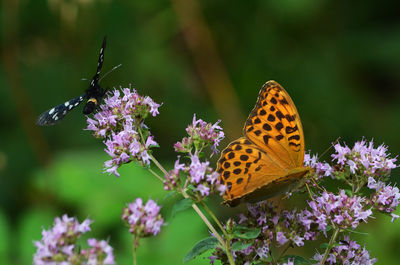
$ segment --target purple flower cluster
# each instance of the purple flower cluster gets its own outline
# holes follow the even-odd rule
[[[119,176],[117,170],[122,164],[137,161],[144,165],[149,165],[150,161],[150,157],[149,152],[152,147],[158,146],[151,135],[147,127],[143,122],[146,117],[150,115],[155,116],[159,113],[158,109],[161,105],[156,103],[149,97],[140,96],[135,89],[127,88],[123,88],[123,97],[118,89],[108,93],[108,97],[104,99],[105,104],[100,106],[101,110],[94,115],[94,120],[88,117],[87,122],[88,124],[87,129],[92,131],[95,137],[103,139],[106,146],[105,152],[110,155],[112,159],[105,162],[105,171],[114,175]]]
[[[199,199],[210,195],[218,192],[221,196],[225,190],[225,185],[222,184],[219,179],[219,175],[214,169],[210,167],[208,161],[201,162],[197,154],[195,154],[190,157],[191,161],[190,165],[181,164],[178,159],[175,163],[175,167],[165,176],[164,187],[165,190],[169,190],[173,189],[177,187],[181,184],[181,180],[179,176],[180,172],[181,172],[188,176],[187,179],[193,188],[192,189],[195,195],[195,197]]]
[[[238,241],[244,244],[252,243],[245,248],[234,252],[233,256],[240,264],[248,262],[262,262],[269,257],[269,249],[283,246],[287,244],[293,246],[302,247],[305,243],[305,241],[316,240],[321,233],[326,235],[328,226],[332,224],[338,228],[344,229],[355,228],[362,222],[366,222],[368,217],[372,215],[371,209],[367,209],[368,203],[366,199],[358,196],[348,197],[342,189],[338,195],[325,191],[318,197],[313,198],[309,203],[309,207],[301,211],[294,210],[290,211],[285,210],[279,212],[276,206],[265,201],[254,204],[247,204],[248,213],[239,215],[238,225],[250,228],[261,228],[261,232],[257,238],[251,240],[236,238],[232,240],[232,244]],[[226,259],[225,254],[222,250],[217,249],[211,258],[213,260],[217,259],[222,261]]]
[[[360,245],[355,242],[350,240],[349,237],[345,236],[344,239],[340,241],[338,246],[333,247],[330,251],[329,255],[324,264],[330,265],[334,264],[359,265],[372,265],[378,260],[374,258],[370,258],[369,252],[365,248],[361,248]],[[318,253],[313,256],[313,259],[318,262],[315,264],[320,264],[324,255]]]
[[[332,223],[341,228],[345,229],[350,228],[354,229],[362,222],[367,222],[367,218],[372,215],[372,209],[365,209],[367,206],[366,199],[358,196],[350,197],[346,195],[344,190],[341,190],[338,195],[325,191],[320,196],[309,202],[310,210],[304,210],[304,215],[302,221],[304,225],[309,225],[314,224],[318,225],[318,230],[325,231],[328,225]]]
[[[275,248],[280,247],[286,244],[299,247],[304,245],[304,241],[309,240],[315,240],[318,236],[320,231],[313,226],[313,228],[308,224],[303,211],[278,211],[277,207],[265,201],[254,204],[247,204],[248,210],[246,214],[240,214],[238,220],[238,225],[248,228],[261,228],[261,232],[256,239],[248,239],[236,238],[232,240],[231,245],[236,244],[239,242],[243,244],[250,244],[246,248],[232,252],[237,264],[250,264],[264,262],[269,258],[271,247]],[[226,259],[224,251],[217,249],[209,259],[213,260],[217,259],[223,261]],[[293,264],[290,260],[285,264]]]
[[[331,175],[333,170],[331,166],[327,163],[318,161],[318,156],[316,155],[311,156],[309,153],[305,153],[304,160],[304,165],[313,168],[317,179],[319,179],[323,177],[329,176]]]
[[[368,142],[364,140],[357,142],[351,150],[347,145],[342,146],[339,143],[334,146],[336,153],[332,155],[333,161],[336,161],[339,167],[336,171],[340,172],[347,169],[353,174],[362,175],[368,177],[380,178],[388,176],[390,174],[391,170],[397,167],[396,163],[396,158],[389,158],[390,153],[387,153],[387,147],[383,144],[375,148],[373,141]]]
[[[213,124],[207,123],[200,119],[196,120],[196,115],[194,114],[192,123],[186,129],[187,134],[188,132],[189,137],[184,137],[181,142],[177,142],[174,146],[176,152],[191,153],[193,146],[198,150],[200,150],[206,146],[210,145],[214,154],[218,153],[217,147],[219,143],[224,137],[224,133],[219,125],[220,120]]]
[[[392,217],[392,222],[400,216],[393,213],[396,209],[400,202],[400,195],[398,187],[394,187],[387,185],[383,182],[377,181],[371,177],[369,177],[368,182],[368,188],[376,191],[370,195],[370,202],[374,208],[381,212],[387,213],[391,213]]]
[[[126,223],[129,228],[130,233],[134,234],[138,237],[146,237],[152,235],[156,235],[159,233],[164,222],[164,220],[159,212],[161,207],[157,205],[155,201],[149,199],[146,204],[143,204],[143,200],[141,198],[137,198],[134,202],[130,203],[127,207],[123,209],[122,218]]]
[[[242,224],[245,219],[247,224],[252,223],[256,220],[258,227],[262,227],[263,234],[269,234],[268,238],[273,239],[281,246],[289,242],[290,244],[298,246],[304,246],[304,240],[315,240],[318,235],[318,231],[311,230],[311,228],[304,219],[304,213],[295,210],[291,211],[283,210],[285,211],[278,212],[275,206],[264,201],[256,204],[248,204],[248,212],[247,216],[240,215],[239,223]]]
[[[201,162],[200,157],[204,148],[210,146],[214,154],[217,153],[217,147],[220,141],[225,137],[221,127],[217,124],[221,121],[217,121],[215,124],[207,123],[201,119],[197,120],[195,114],[192,123],[186,129],[189,136],[183,138],[181,142],[178,142],[174,145],[175,151],[187,154],[190,159],[190,164],[180,163],[180,159],[179,155],[178,158],[173,169],[165,176],[164,185],[164,190],[172,190],[181,188],[185,189],[189,187],[193,193],[195,199],[201,199],[213,193],[217,192],[221,195],[225,192],[225,186],[219,181],[219,174],[211,167],[208,161]],[[182,181],[180,177],[180,172],[187,176],[184,187],[181,187]]]
[[[304,165],[313,168],[313,182],[308,178],[304,188],[309,194],[311,199],[304,210],[278,211],[276,207],[269,203],[263,202],[248,205],[247,213],[239,215],[238,222],[228,226],[227,231],[234,237],[229,244],[233,247],[232,255],[237,264],[248,264],[269,262],[272,250],[279,248],[286,250],[285,246],[293,246],[302,247],[307,241],[315,240],[322,234],[327,237],[330,232],[333,240],[338,234],[350,229],[356,229],[362,222],[366,223],[372,216],[375,210],[392,215],[392,221],[400,217],[394,213],[400,202],[400,193],[398,188],[385,183],[392,169],[397,167],[395,158],[391,158],[384,144],[374,149],[373,142],[361,141],[356,143],[352,149],[347,146],[335,145],[335,152],[332,156],[332,166],[327,163],[318,161],[316,155],[305,154]],[[335,242],[329,253],[317,254],[313,258],[320,264],[323,259],[327,258],[324,264],[374,264],[377,260],[370,257],[368,251],[347,237],[338,244]],[[334,193],[325,190],[318,182],[328,175],[334,179],[343,180],[350,186],[352,190],[340,190]],[[217,247],[210,258],[212,265],[215,260],[220,260],[223,264],[228,263],[228,258],[224,250]],[[234,231],[239,227],[243,231],[253,231],[260,228],[262,233],[256,234],[254,238],[242,237]],[[365,185],[373,191],[368,197],[363,193]],[[294,261],[289,259],[285,264],[293,264]]]
[[[87,219],[80,223],[74,218],[63,214],[62,218],[55,218],[54,225],[51,230],[42,230],[42,240],[34,242],[37,249],[37,251],[34,256],[34,264],[39,265],[66,264],[115,264],[112,249],[105,240],[99,241],[95,239],[88,239],[88,245],[93,248],[86,250],[81,250],[76,244],[81,235],[91,230],[90,229],[91,220]],[[94,251],[94,248],[93,242],[99,243]]]
[[[82,250],[81,252],[83,256],[85,256],[88,265],[91,264],[95,265],[96,264],[114,264],[114,258],[112,252],[113,250],[111,246],[109,246],[107,241],[103,240],[99,240],[92,238],[88,239],[87,243],[91,248],[86,250]]]

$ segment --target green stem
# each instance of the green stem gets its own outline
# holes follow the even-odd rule
[[[320,263],[319,264],[319,265],[323,265],[328,257],[330,251],[332,247],[336,240],[336,238],[338,235],[340,230],[339,228],[335,228],[334,232],[329,242],[329,244]]]
[[[202,201],[201,200],[201,204],[203,207],[211,217],[218,226],[223,233],[226,238],[228,238],[228,234],[227,233],[218,219],[207,205],[207,204]]]
[[[210,222],[206,217],[201,211],[199,207],[194,203],[193,202],[192,207],[197,213],[200,217],[205,223],[214,235],[218,240],[224,249],[225,247],[226,249],[226,245],[223,239],[222,238]],[[182,194],[184,198],[190,198],[188,194],[184,191],[181,191]]]
[[[135,234],[133,237],[133,264],[136,265],[137,265],[137,252],[136,254],[137,246],[137,240]]]
[[[168,173],[160,163],[150,154],[149,155],[152,160],[161,171],[162,171],[164,175],[167,175]],[[145,140],[142,132],[139,126],[138,127],[138,131],[141,139],[142,145],[145,145]],[[161,177],[160,179],[162,180]]]
[[[356,183],[358,184],[355,189],[354,193],[357,193],[361,190],[362,186],[363,188],[366,182],[364,181],[360,182],[362,183]]]
[[[276,265],[277,264],[277,260],[276,262],[272,253],[271,249],[270,248],[269,252],[271,259],[273,265]]]
[[[218,240],[223,247],[226,248],[226,245],[224,241],[216,230],[209,221],[204,215],[199,208],[194,202],[192,205],[192,207],[197,213],[200,217],[205,223]],[[156,164],[158,168],[166,174],[167,174],[167,172],[157,160],[151,155],[150,156],[151,158],[154,163]],[[180,191],[184,198],[190,198],[188,194],[183,190],[181,191]],[[155,172],[150,169],[150,172],[162,181],[161,177],[156,174]]]
[[[235,263],[232,255],[230,243],[230,237],[228,237],[226,242],[226,246],[225,251],[227,255],[228,259],[230,265],[235,265]]]
[[[288,244],[287,245],[285,248],[280,254],[277,260],[279,261],[290,247],[292,245],[290,243]]]
[[[158,161],[158,160],[155,159],[153,155],[149,154],[151,155],[149,155],[151,159],[158,168],[162,171],[164,175],[168,175],[168,173],[165,169]]]
[[[194,204],[193,202],[192,207],[208,227],[217,239],[223,248],[226,249],[226,253],[228,257],[228,259],[231,265],[235,265],[230,249],[229,240],[225,243],[221,236],[219,234],[213,226],[200,209],[195,203]],[[156,159],[150,154],[149,156],[156,166],[162,171],[164,175],[168,175],[168,173],[163,166],[159,163],[157,159]],[[223,232],[225,236],[227,234],[226,233],[219,221],[207,206],[205,208],[206,210],[214,220],[221,229]],[[151,169],[148,170],[154,175],[161,181],[163,182],[163,179]],[[180,191],[184,198],[190,198],[190,196],[183,190]],[[140,130],[139,131],[142,141],[144,141],[143,135],[142,134]],[[229,244],[229,248],[227,247]]]
[[[156,173],[150,168],[147,169],[157,178],[162,182],[163,182],[163,180],[161,176],[160,176]]]

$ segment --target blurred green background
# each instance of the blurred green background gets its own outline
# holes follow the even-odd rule
[[[117,264],[131,264],[131,237],[120,221],[122,206],[138,197],[157,199],[162,205],[168,224],[157,237],[143,240],[138,253],[139,264],[180,264],[184,256],[195,243],[207,235],[207,229],[192,211],[181,213],[171,220],[169,213],[173,200],[164,200],[165,193],[160,183],[145,170],[131,163],[120,168],[121,178],[101,174],[103,161],[108,160],[103,144],[84,131],[85,121],[80,108],[72,112],[57,126],[42,128],[35,126],[35,118],[42,112],[82,93],[89,83],[80,78],[91,78],[94,74],[103,35],[108,37],[103,74],[117,64],[124,64],[102,81],[102,86],[114,87],[133,85],[142,94],[150,95],[156,102],[163,102],[160,115],[147,121],[161,147],[154,152],[162,163],[170,167],[175,158],[172,145],[185,135],[185,128],[194,114],[210,123],[220,119],[228,137],[221,147],[240,134],[245,118],[253,107],[260,88],[264,82],[273,79],[281,83],[291,95],[301,115],[307,146],[313,153],[322,153],[339,137],[350,145],[364,136],[379,143],[385,142],[394,156],[400,153],[400,74],[400,4],[396,1],[257,0],[252,1],[172,0],[135,1],[131,0],[6,0],[1,3],[0,125],[0,256],[1,264],[31,264],[34,251],[33,240],[39,240],[42,227],[48,228],[55,217],[67,213],[82,220],[88,216],[95,220],[90,237],[108,238],[114,248]],[[390,223],[390,217],[380,216],[361,228],[370,235],[357,236],[361,244],[366,243],[371,255],[378,258],[378,264],[399,264],[400,222]],[[220,206],[220,198],[215,197],[210,202],[223,220],[237,211]],[[392,172],[392,183],[398,182],[399,170]],[[188,264],[208,264],[207,259],[198,259]],[[305,254],[310,255],[315,251],[312,246]]]

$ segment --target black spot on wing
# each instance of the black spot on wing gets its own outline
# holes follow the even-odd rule
[[[284,116],[281,111],[278,110],[276,113],[277,118],[280,120],[283,120],[281,119],[285,118],[285,114]]]
[[[223,173],[223,177],[225,180],[229,178],[230,176],[230,171],[226,171]]]
[[[270,137],[271,139],[271,136],[269,135],[264,135],[263,138],[264,143],[267,145],[268,145],[268,141]]]
[[[279,131],[284,127],[282,123],[280,122],[278,122],[275,126],[275,128]]]
[[[237,175],[239,175],[240,174],[242,170],[239,168],[237,168],[233,170],[233,173]]]
[[[258,124],[262,122],[261,121],[258,117],[254,120],[254,124]]]
[[[246,161],[250,158],[249,157],[248,155],[241,155],[240,158],[240,160],[245,161]]]
[[[290,136],[288,139],[289,141],[292,140],[300,140],[300,136],[298,135],[292,135],[294,136]]]
[[[285,129],[286,133],[289,134],[290,134],[298,130],[298,128],[296,124],[294,127],[287,126]]]
[[[263,126],[263,129],[267,131],[271,131],[272,129],[272,127],[267,123],[266,122]]]
[[[262,133],[261,130],[257,130],[253,132],[255,133],[254,134],[257,136],[258,136]]]
[[[229,192],[231,191],[232,187],[232,183],[231,182],[227,182],[226,185]]]
[[[241,163],[240,161],[236,161],[232,164],[234,164],[234,166],[238,167],[239,165],[240,167]]]
[[[284,105],[288,105],[289,104],[285,98],[284,98],[280,100],[280,103]]]

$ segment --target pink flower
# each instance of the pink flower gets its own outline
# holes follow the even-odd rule
[[[158,107],[161,105],[156,103],[148,96],[144,97],[138,94],[135,89],[125,88],[123,90],[124,95],[122,98],[119,90],[114,90],[108,93],[108,95],[104,100],[104,104],[100,106],[101,110],[94,115],[94,119],[88,118],[87,121],[88,124],[87,129],[93,131],[94,136],[103,139],[106,146],[105,152],[113,158],[104,164],[105,168],[105,172],[119,176],[117,169],[123,164],[133,161],[137,161],[143,165],[150,165],[150,159],[149,150],[158,145],[142,121],[151,113],[155,117],[158,113]],[[146,135],[142,140],[141,135]]]
[[[139,237],[145,237],[151,235],[156,235],[160,232],[162,224],[164,223],[164,220],[159,212],[160,212],[161,207],[157,205],[155,201],[149,199],[146,204],[143,204],[143,200],[141,198],[137,198],[134,202],[130,203],[127,207],[123,209],[122,219],[124,220],[129,228],[130,233],[137,235]]]

